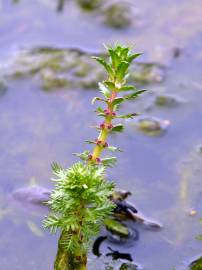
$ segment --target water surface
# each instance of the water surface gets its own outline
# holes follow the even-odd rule
[[[195,238],[202,230],[198,220],[202,214],[202,189],[200,181],[202,174],[202,153],[197,149],[202,143],[202,109],[201,105],[202,93],[202,79],[201,75],[202,61],[202,26],[201,0],[163,1],[158,0],[146,1],[136,1],[134,8],[138,9],[141,22],[126,29],[116,30],[103,25],[97,14],[85,12],[73,1],[66,1],[62,12],[57,12],[57,5],[54,1],[42,0],[35,1],[27,0],[14,2],[5,0],[1,2],[0,18],[1,74],[5,63],[23,48],[33,48],[37,46],[51,46],[59,48],[79,48],[92,54],[101,50],[102,43],[119,40],[136,46],[139,50],[144,51],[143,61],[155,61],[166,66],[166,80],[159,84],[143,85],[150,92],[136,103],[130,103],[124,110],[129,111],[140,111],[145,115],[169,120],[171,124],[164,135],[156,137],[149,137],[136,130],[135,121],[127,121],[125,134],[111,138],[111,142],[123,148],[124,152],[120,154],[117,167],[110,172],[109,178],[116,181],[118,187],[132,191],[131,201],[136,204],[139,210],[149,217],[159,221],[165,226],[161,232],[146,231],[140,228],[140,239],[132,246],[111,246],[116,249],[131,253],[134,259],[148,270],[170,270],[174,267],[183,267],[191,258],[201,254],[202,246]],[[69,166],[77,159],[71,154],[86,148],[83,140],[95,138],[96,132],[88,126],[96,125],[96,117],[93,113],[94,108],[89,104],[97,89],[66,89],[44,93],[36,78],[27,77],[22,79],[6,81],[7,89],[0,97],[0,172],[0,202],[5,214],[0,214],[1,241],[0,248],[0,267],[5,270],[33,270],[52,269],[57,239],[41,229],[41,222],[45,211],[26,211],[26,206],[20,208],[10,204],[7,198],[12,191],[28,184],[34,177],[39,185],[52,188],[50,162],[57,161],[65,166]],[[152,104],[155,96],[160,93],[174,94],[183,101],[175,108],[160,108]],[[177,48],[181,49],[181,55],[174,60],[173,51]],[[189,213],[192,208],[198,212],[195,216],[190,216]],[[153,108],[147,110],[148,106]]]

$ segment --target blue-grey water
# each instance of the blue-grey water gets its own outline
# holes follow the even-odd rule
[[[102,44],[114,41],[125,42],[144,52],[143,61],[154,61],[165,65],[165,81],[142,86],[150,91],[136,103],[129,103],[125,111],[139,111],[144,115],[171,121],[168,129],[162,136],[150,137],[137,130],[136,124],[133,120],[126,122],[126,133],[111,138],[111,142],[125,150],[118,155],[119,161],[115,169],[110,172],[109,178],[115,180],[118,187],[130,190],[133,194],[131,200],[147,217],[158,221],[163,224],[163,230],[156,232],[140,229],[140,239],[130,247],[111,245],[116,249],[131,253],[135,261],[143,266],[145,270],[170,270],[176,267],[184,267],[188,261],[202,253],[202,243],[195,239],[202,231],[199,220],[202,215],[202,153],[200,149],[202,142],[202,108],[201,104],[202,96],[202,26],[202,4],[200,0],[174,0],[128,1],[137,13],[137,22],[134,14],[133,25],[128,28],[119,30],[104,26],[98,13],[84,12],[74,1],[66,0],[62,13],[57,11],[57,1],[45,0],[23,0],[19,1],[3,0],[0,4],[0,79],[4,74],[4,65],[22,49],[30,49],[36,47],[79,48],[92,54],[102,50]],[[5,83],[8,89],[1,91],[0,100],[0,227],[1,232],[0,251],[0,269],[9,270],[35,270],[53,269],[53,263],[57,245],[57,237],[50,235],[41,228],[41,222],[45,213],[35,209],[27,209],[26,205],[17,206],[9,201],[9,194],[16,189],[27,185],[34,180],[40,185],[48,188],[52,188],[50,164],[55,160],[65,166],[69,166],[77,159],[71,154],[83,150],[87,147],[83,140],[95,138],[96,133],[91,127],[97,120],[90,101],[96,94],[97,89],[68,89],[46,92],[41,89],[36,77],[27,77],[14,80],[8,79]],[[155,106],[153,100],[158,93],[178,96],[181,101],[178,106],[170,108]],[[179,57],[173,58],[173,52],[177,49],[181,50]]]

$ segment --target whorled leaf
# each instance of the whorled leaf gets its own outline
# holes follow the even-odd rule
[[[119,90],[120,91],[129,91],[137,89],[134,87],[136,86],[130,85],[124,85],[126,86],[122,86]]]
[[[120,82],[125,78],[129,65],[129,63],[125,61],[122,61],[119,65],[116,72],[116,77],[118,81],[119,82]]]
[[[103,159],[102,160],[102,165],[106,167],[112,167],[116,164],[117,160],[117,158],[115,157],[107,157]]]
[[[120,148],[112,146],[108,146],[107,149],[108,150],[114,152],[116,151],[123,152]]]
[[[100,107],[99,107],[94,111],[96,112],[98,116],[105,116],[104,110]]]
[[[130,63],[137,58],[143,54],[141,53],[137,53],[130,55],[127,59],[128,63]]]
[[[111,131],[112,132],[123,132],[124,128],[123,124],[119,123],[121,124],[118,124],[114,125]]]
[[[119,105],[124,102],[124,98],[122,97],[118,97],[114,99],[112,103],[113,106],[118,105]]]
[[[111,92],[104,84],[100,82],[101,83],[98,83],[99,88],[101,93],[103,94],[105,98],[109,98],[111,96]]]
[[[146,91],[147,90],[137,90],[139,91],[135,91],[134,93],[127,95],[124,96],[124,99],[127,100],[132,100],[136,98],[140,95]]]
[[[114,187],[114,183],[105,181],[105,166],[95,166],[78,162],[68,169],[61,169],[61,172],[58,172],[58,178],[54,189],[51,194],[49,202],[49,206],[51,210],[50,214],[46,218],[43,223],[44,228],[48,228],[53,234],[60,230],[66,234],[61,238],[65,249],[72,252],[83,249],[85,250],[88,246],[91,237],[97,234],[105,218],[113,212],[114,205],[108,198],[110,193],[112,194]],[[81,234],[84,241],[81,243],[79,242]]]
[[[92,58],[94,59],[104,67],[108,74],[112,77],[114,75],[113,71],[111,67],[103,58],[94,56]]]
[[[110,81],[107,81],[107,80],[103,82],[105,86],[106,85],[111,91],[114,91],[116,88],[115,83],[114,83]]]
[[[137,113],[130,113],[132,114],[120,115],[116,116],[116,118],[127,119],[133,119],[134,117],[140,115]]]
[[[91,152],[87,150],[81,153],[77,153],[73,154],[75,155],[80,158],[80,159],[84,161],[88,160],[88,157],[90,153]]]
[[[91,102],[92,104],[92,105],[97,101],[107,102],[108,101],[104,99],[99,97],[94,97]]]

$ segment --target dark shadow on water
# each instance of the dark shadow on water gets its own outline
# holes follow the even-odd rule
[[[109,256],[112,257],[113,260],[116,260],[121,259],[126,260],[132,262],[133,260],[131,254],[127,253],[122,253],[116,250],[114,250],[110,247],[107,248],[112,252],[107,253],[106,256],[109,257]]]
[[[99,257],[102,255],[107,256],[105,257],[110,257],[114,260],[118,260],[121,259],[133,262],[132,256],[128,253],[124,253],[120,252],[117,250],[112,249],[111,247],[107,246],[107,249],[111,252],[105,253],[107,254],[102,254],[100,251],[101,245],[106,239],[107,241],[107,236],[99,236],[94,242],[92,250],[93,254]]]
[[[58,12],[62,12],[65,6],[65,4],[66,0],[58,0],[57,10]]]

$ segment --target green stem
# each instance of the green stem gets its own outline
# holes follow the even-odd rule
[[[96,145],[93,150],[92,159],[93,162],[95,162],[97,158],[99,158],[103,150],[103,147],[99,145]],[[102,141],[103,145],[106,142],[109,134],[109,131],[105,128],[101,130],[99,136],[98,135],[98,140]],[[113,112],[113,108],[112,103],[114,99],[115,99],[117,94],[116,90],[115,89],[112,93],[110,98],[109,99],[108,106],[108,110],[111,112]],[[104,123],[106,125],[110,125],[112,122],[113,117],[111,116],[107,116]]]
[[[86,266],[87,262],[87,256],[86,254],[82,254],[76,253],[78,254],[71,253],[64,249],[64,247],[62,243],[64,238],[65,238],[68,233],[68,232],[63,231],[61,234],[61,235],[58,242],[58,249],[54,265],[54,270],[87,270]],[[79,260],[77,259],[79,256]]]
[[[66,234],[65,232],[62,232],[58,242],[58,249],[54,265],[54,270],[69,270],[68,264],[69,258],[68,253],[63,247],[62,242]]]

